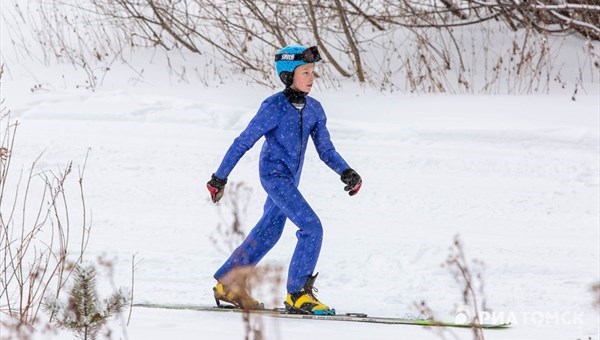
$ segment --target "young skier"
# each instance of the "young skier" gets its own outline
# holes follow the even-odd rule
[[[245,287],[245,272],[254,267],[276,243],[282,234],[286,219],[290,219],[298,228],[296,235],[298,240],[289,268],[285,306],[289,312],[311,314],[335,314],[334,310],[319,301],[312,292],[317,275],[313,273],[320,252],[323,231],[320,220],[298,189],[308,138],[312,138],[320,159],[339,175],[350,196],[354,195],[361,189],[362,179],[345,161],[335,149],[326,126],[326,116],[320,103],[307,95],[310,91],[314,81],[314,64],[321,60],[317,47],[309,47],[290,45],[280,50],[275,57],[275,65],[278,76],[285,85],[285,89],[267,98],[243,132],[232,143],[220,165],[207,184],[213,203],[218,202],[223,195],[228,176],[241,157],[262,137],[266,139],[262,147],[259,164],[260,181],[268,196],[265,203],[263,215],[244,241],[213,276],[219,282],[213,289],[217,305],[224,301],[246,309],[257,309],[263,306],[250,296]]]

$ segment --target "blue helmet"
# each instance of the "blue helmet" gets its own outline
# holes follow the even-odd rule
[[[277,74],[286,86],[292,86],[294,70],[299,66],[310,63],[315,63],[321,60],[319,52],[316,46],[307,47],[298,45],[288,45],[280,50],[275,57],[275,63]]]

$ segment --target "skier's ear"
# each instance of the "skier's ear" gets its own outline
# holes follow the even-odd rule
[[[284,84],[287,87],[291,86],[293,83],[293,73],[291,72],[286,71],[282,71],[279,76],[280,76],[280,79]]]

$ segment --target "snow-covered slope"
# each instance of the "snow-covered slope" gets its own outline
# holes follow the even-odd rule
[[[598,83],[584,84],[572,101],[572,88],[537,96],[483,96],[384,94],[343,82],[340,90],[326,90],[318,86],[310,94],[324,105],[332,138],[341,155],[363,176],[364,186],[356,197],[348,197],[337,175],[327,168],[309,146],[300,188],[323,222],[325,238],[318,266],[319,298],[340,311],[358,311],[378,316],[400,316],[416,312],[415,304],[424,300],[440,319],[453,320],[462,306],[461,286],[443,266],[456,234],[463,240],[467,256],[484,262],[485,297],[490,313],[484,321],[512,321],[512,329],[486,332],[486,339],[599,339],[599,314],[590,286],[600,281],[600,190],[600,100]],[[240,81],[204,87],[190,78],[189,84],[168,72],[163,59],[141,52],[133,62],[138,70],[145,70],[143,78],[124,66],[115,65],[94,91],[85,88],[85,76],[66,65],[47,65],[10,53],[3,34],[1,59],[6,63],[1,95],[12,112],[11,119],[20,121],[12,163],[12,182],[7,185],[8,198],[19,176],[43,152],[35,170],[57,171],[71,160],[80,168],[90,149],[85,174],[86,206],[91,210],[92,234],[87,257],[92,261],[99,256],[114,262],[114,286],[131,286],[131,260],[140,261],[135,272],[135,302],[212,304],[213,274],[237,243],[220,232],[230,219],[229,191],[220,205],[211,204],[205,186],[232,141],[247,124],[263,100],[274,91]],[[120,319],[112,323],[113,337],[136,339],[243,339],[244,330],[241,315],[141,309],[134,309],[129,327],[121,328]],[[261,321],[268,339],[306,339],[307,333],[335,339],[440,339],[440,333],[417,327],[265,319]],[[259,144],[246,154],[231,175],[229,188],[242,181],[251,191],[241,222],[247,232],[260,217],[265,196],[258,179]],[[295,226],[289,222],[281,240],[260,265],[286,268],[295,246]],[[279,305],[286,292],[283,283],[259,289],[257,297],[269,305]],[[77,225],[80,205],[76,179],[67,186],[73,225]],[[38,334],[37,338],[71,339],[71,333]],[[470,330],[452,330],[459,339],[470,339]],[[100,286],[102,295],[111,288],[105,276]]]
[[[460,287],[447,269],[442,267],[456,234],[464,241],[467,256],[483,261],[486,298],[494,317],[507,319],[515,324],[511,330],[485,332],[488,339],[597,339],[598,313],[592,306],[591,284],[598,281],[599,169],[598,96],[579,96],[575,102],[567,96],[426,96],[384,95],[349,86],[342,92],[314,91],[311,95],[321,101],[327,111],[333,140],[342,155],[364,177],[364,187],[356,197],[347,196],[338,177],[321,162],[312,147],[308,151],[301,189],[324,223],[325,237],[319,264],[319,298],[340,310],[366,312],[373,315],[401,316],[415,310],[414,304],[424,299],[439,317],[452,320],[462,303]],[[131,256],[139,260],[135,279],[136,302],[212,304],[212,274],[227,256],[228,241],[219,234],[218,225],[230,214],[223,203],[220,208],[210,203],[204,186],[231,142],[271,91],[237,84],[208,88],[193,85],[120,87],[95,90],[32,91],[8,79],[3,86],[11,92],[6,101],[20,124],[13,164],[27,166],[40,152],[45,151],[38,168],[56,169],[70,160],[82,166],[87,149],[91,149],[85,175],[87,205],[92,209],[93,227],[89,259],[102,255],[115,261],[115,285],[129,286]],[[134,309],[131,324],[127,330],[130,339],[199,338],[239,339],[244,332],[241,316],[185,312]],[[435,332],[410,326],[389,326],[263,319],[268,338],[299,339],[318,329],[325,336],[342,339],[439,338]],[[243,182],[253,191],[242,224],[248,231],[260,216],[265,196],[257,177],[258,144],[244,157],[230,177],[231,182]],[[295,245],[295,226],[289,223],[280,242],[264,260],[262,264],[286,267]],[[259,297],[268,303],[281,300],[286,292],[282,283],[274,290],[262,290]],[[462,339],[470,338],[469,331],[454,331]],[[69,338],[61,332],[56,338]]]

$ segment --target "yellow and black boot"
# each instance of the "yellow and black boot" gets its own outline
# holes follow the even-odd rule
[[[215,301],[218,307],[221,307],[221,302],[224,302],[233,306],[234,307],[250,310],[255,310],[264,309],[264,305],[255,299],[250,296],[245,288],[237,284],[227,285],[223,285],[222,283],[218,282],[216,286],[213,289]],[[227,305],[223,305],[223,307],[228,307]]]
[[[309,276],[305,285],[298,293],[288,293],[284,304],[286,308],[287,312],[295,314],[331,315],[335,315],[335,309],[332,309],[318,300],[314,293],[318,291],[314,286],[314,283],[317,277],[318,273],[313,276]]]

